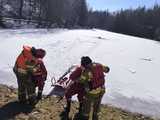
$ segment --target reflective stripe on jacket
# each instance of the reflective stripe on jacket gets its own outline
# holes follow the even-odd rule
[[[27,70],[21,68],[17,68],[17,71],[18,73],[27,74]]]
[[[42,59],[40,59],[40,58],[36,60],[36,65],[34,67],[33,75],[40,75],[47,74],[47,72],[43,62]]]
[[[75,71],[71,73],[70,78],[72,80],[76,80],[78,79],[83,80],[89,82],[90,80],[91,88],[91,89],[95,89],[104,85],[105,80],[104,76],[105,78],[104,72],[108,71],[106,69],[109,67],[104,66],[101,64],[97,63],[93,63],[92,66],[91,70],[86,70],[82,67],[78,67]]]

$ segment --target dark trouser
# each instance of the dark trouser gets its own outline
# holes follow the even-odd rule
[[[84,87],[79,83],[76,82],[72,84],[69,86],[69,89],[68,87],[65,93],[65,96],[67,100],[67,105],[65,109],[65,113],[68,118],[68,116],[70,111],[71,101],[72,96],[76,94],[78,95],[77,98],[78,96],[79,106],[79,114],[82,110],[83,104],[82,106],[83,102],[83,98],[85,94]]]
[[[44,86],[45,82],[44,84],[44,80],[38,80],[38,93],[42,93]]]
[[[37,99],[41,99],[42,98],[42,94],[44,86],[44,84],[45,84],[43,80],[38,80],[38,84],[39,82],[38,87],[38,92]]]
[[[81,102],[83,102],[83,98],[85,94],[85,91],[83,86],[79,83],[76,82],[74,83],[73,84],[69,86],[69,89],[68,87],[65,93],[65,96],[67,100],[71,100],[72,96],[76,94],[78,95],[77,98],[78,96],[78,101]]]
[[[42,94],[45,82],[42,76],[43,75],[34,75],[36,76],[32,76],[32,78],[36,86],[38,86],[38,94],[37,99],[41,99],[42,98]]]
[[[100,109],[100,106],[102,98],[104,94],[104,92],[102,92],[98,94],[97,93],[96,97],[92,97],[87,95],[85,96],[84,105],[84,110],[83,110],[85,117],[86,115],[87,120],[89,120],[90,116],[92,119],[90,120],[98,120],[98,113]],[[92,116],[91,114],[92,112]]]
[[[27,74],[18,73],[16,74],[18,85],[18,98],[20,102],[24,102],[27,101],[27,97],[29,102],[29,103],[33,103],[35,100],[35,85],[32,80],[30,76]]]

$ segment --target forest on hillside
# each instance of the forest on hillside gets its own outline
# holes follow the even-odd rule
[[[113,12],[109,12],[106,7],[106,11],[94,11],[88,7],[86,0],[0,0],[0,28],[17,28],[21,27],[25,24],[29,26],[30,24],[36,28],[53,28],[57,27],[66,28],[97,28],[106,30],[114,32],[126,34],[140,37],[152,39],[160,41],[160,7],[157,3],[151,8],[147,8],[144,6],[139,7],[136,9],[122,9],[119,11]]]

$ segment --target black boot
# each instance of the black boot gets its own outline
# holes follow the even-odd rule
[[[97,113],[93,113],[93,120],[98,120],[98,116]]]
[[[34,106],[36,105],[38,101],[37,102],[36,96],[31,96],[33,97],[28,98],[29,105]]]
[[[26,94],[20,94],[22,95],[18,95],[18,99],[20,104],[26,104],[27,103]]]
[[[84,120],[83,109],[83,103],[81,102],[79,102],[78,114],[77,112],[74,116],[74,120]]]
[[[83,103],[81,101],[79,104],[79,108],[78,109],[79,113],[83,113],[82,112]]]
[[[65,110],[61,113],[60,117],[61,116],[63,120],[69,120],[69,114],[71,105],[71,101],[67,101],[67,106],[63,109]]]
[[[41,100],[42,98],[42,92],[41,91],[39,92],[38,90],[37,100]]]

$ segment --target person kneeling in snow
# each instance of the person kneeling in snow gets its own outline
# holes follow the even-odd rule
[[[42,98],[42,94],[44,86],[47,76],[47,71],[45,66],[42,60],[46,54],[45,50],[41,49],[36,49],[36,53],[35,58],[36,56],[37,60],[34,66],[32,75],[32,79],[35,83],[36,86],[38,86],[38,91],[37,100],[40,100]]]

